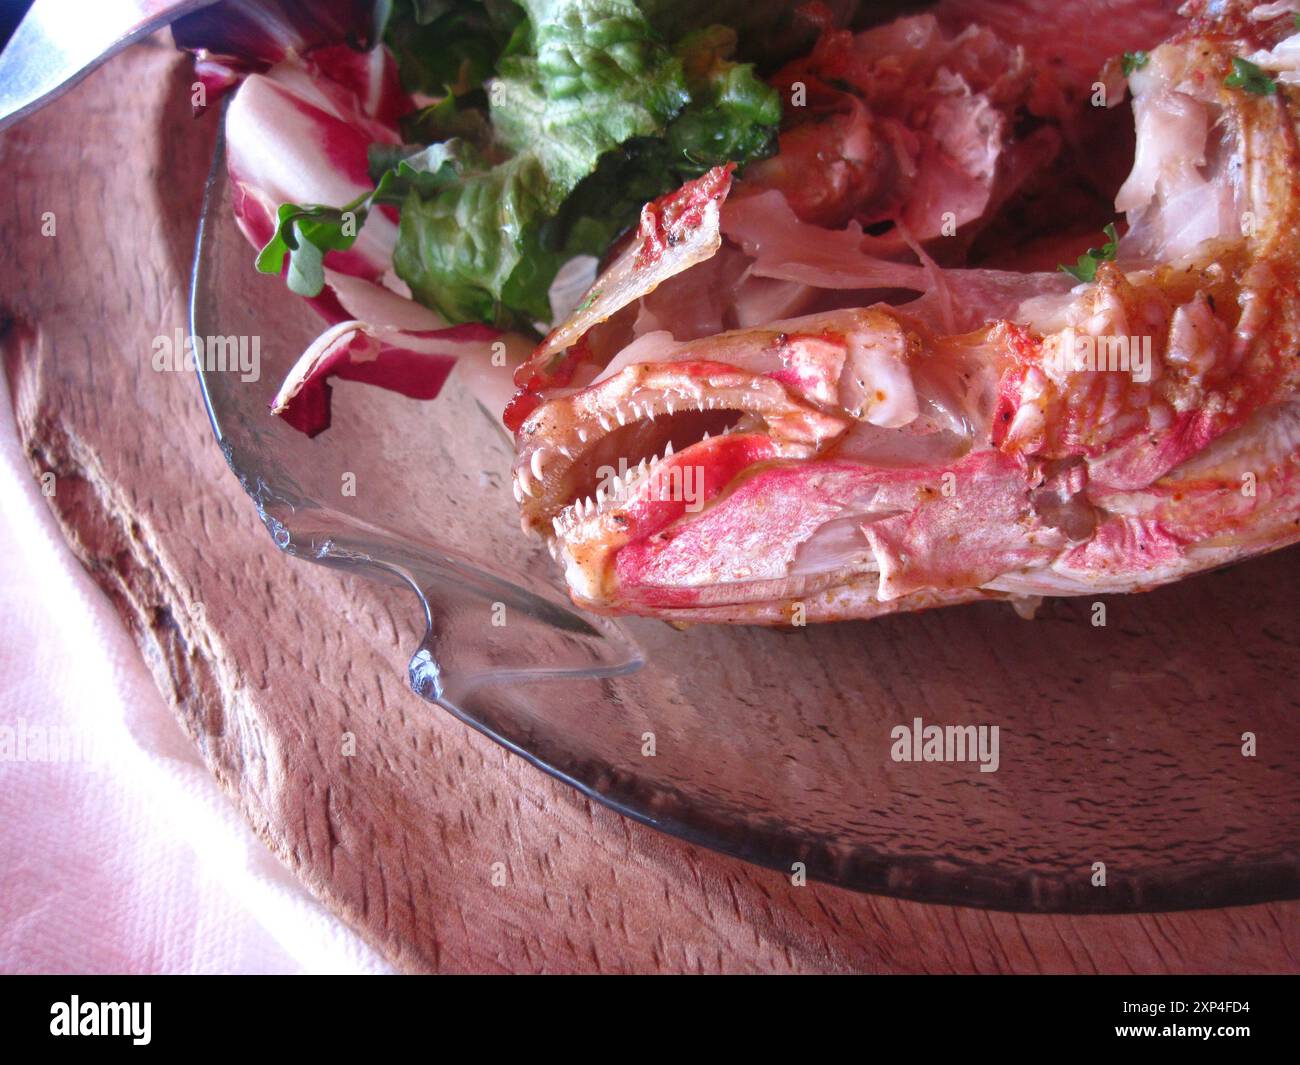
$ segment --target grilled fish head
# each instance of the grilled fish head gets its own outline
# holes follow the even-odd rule
[[[1300,539],[1300,261],[1299,35],[1285,18],[1239,6],[1196,17],[1129,74],[1138,148],[1115,204],[1127,221],[1125,235],[1091,257],[1092,274],[1074,285],[1065,275],[940,267],[915,240],[911,260],[875,254],[869,235],[771,215],[772,232],[729,239],[729,173],[718,171],[647,207],[638,235],[594,286],[578,315],[544,342],[517,378],[515,489],[525,528],[546,538],[576,602],[593,610],[693,620],[783,624],[862,617],[984,598],[1012,599],[1142,590]],[[674,340],[673,315],[717,285],[732,328]],[[751,325],[739,301],[756,293],[773,306],[840,305]]]

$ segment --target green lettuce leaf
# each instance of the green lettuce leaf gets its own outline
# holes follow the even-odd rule
[[[546,211],[541,195],[546,183],[539,160],[526,152],[498,166],[476,172],[462,170],[458,180],[429,198],[413,188],[402,206],[394,262],[395,270],[409,285],[415,298],[453,322],[477,321],[503,325],[515,324],[521,312],[529,322],[548,318],[547,288],[559,264],[548,264],[538,236]],[[537,270],[547,275],[541,285],[532,276]]]
[[[427,198],[417,191],[403,203],[394,267],[416,297],[452,321],[478,320],[500,325],[529,324],[550,318],[547,291],[560,265],[571,255],[562,230],[551,224],[573,190],[597,168],[601,158],[631,139],[659,136],[690,101],[682,60],[660,40],[632,0],[524,0],[536,55],[510,55],[501,60],[501,75],[487,87],[496,145],[514,155],[493,169],[461,175],[460,185]]]
[[[522,0],[533,26],[536,56],[512,56],[502,61],[501,75],[489,88],[492,123],[498,139],[509,151],[535,153],[547,182],[546,199],[556,209],[579,182],[594,170],[601,155],[634,137],[657,135],[688,104],[689,96],[680,59],[662,42],[632,0]]]
[[[752,65],[731,62],[737,47],[737,33],[729,27],[718,25],[694,32],[679,42],[674,51],[682,58],[692,104],[668,127],[667,143],[676,160],[677,174],[683,181],[731,160],[742,164],[771,154],[775,147],[775,131],[782,114],[779,93],[756,75]]]
[[[591,175],[581,182],[566,202],[550,232],[570,257],[579,254],[602,255],[623,230],[634,224],[643,204],[716,166],[732,160],[742,165],[774,152],[781,109],[779,94],[756,76],[751,65],[734,64],[728,60],[735,46],[735,32],[719,25],[687,36],[674,48],[684,65],[692,101],[659,138],[637,138],[604,155]]]
[[[631,0],[524,0],[536,54],[504,57],[500,77],[487,86],[496,141],[515,156],[491,171],[464,178],[464,189],[445,191],[432,200],[415,195],[404,204],[394,267],[416,296],[453,321],[478,320],[504,325],[548,320],[547,290],[559,266],[576,254],[601,255],[636,218],[643,203],[722,162],[747,162],[771,153],[782,111],[777,93],[758,78],[751,66],[732,62],[738,39],[731,29],[717,25],[689,34],[670,49]]]
[[[526,48],[528,29],[523,10],[512,0],[394,0],[384,33],[384,40],[396,58],[405,90],[439,97],[451,92],[464,92],[479,86],[492,75],[502,55],[514,48]]]

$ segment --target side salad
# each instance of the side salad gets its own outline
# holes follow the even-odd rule
[[[370,217],[380,208],[396,209],[399,217],[392,267],[416,300],[452,323],[481,322],[501,328],[528,329],[553,317],[547,294],[561,265],[579,255],[601,256],[635,220],[642,204],[723,162],[747,163],[773,153],[782,101],[749,62],[740,61],[745,32],[770,29],[779,6],[758,4],[746,25],[707,24],[708,8],[740,5],[614,0],[396,0],[384,18],[382,38],[396,59],[403,88],[417,105],[400,119],[401,144],[375,143],[368,151],[372,189],[345,204],[286,203],[279,207],[275,232],[256,259],[260,271],[285,274],[291,290],[314,297],[324,288],[324,256],[351,248]]]

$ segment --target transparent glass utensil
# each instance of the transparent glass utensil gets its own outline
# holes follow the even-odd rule
[[[410,586],[429,631],[409,667],[413,690],[590,797],[667,832],[781,871],[780,885],[800,873],[847,887],[915,899],[1023,911],[1115,912],[1212,906],[1300,896],[1300,663],[1294,631],[1300,555],[1293,550],[1145,595],[1108,598],[1109,624],[1094,626],[1091,601],[1052,601],[1029,623],[1000,603],[789,631],[701,626],[682,631],[654,621],[597,619],[571,607],[544,546],[521,534],[509,484],[510,442],[455,379],[429,404],[349,382],[335,383],[332,428],[310,440],[267,413],[279,381],[323,323],[276,278],[259,275],[233,215],[220,142],[205,199],[192,280],[191,329],[196,336],[257,335],[261,346],[261,377],[251,382],[229,372],[199,372],[217,442],[284,553]],[[997,763],[898,761],[916,719],[924,725],[997,727]],[[1246,733],[1257,737],[1257,754],[1243,754]],[[345,473],[355,476],[355,496],[341,491]]]

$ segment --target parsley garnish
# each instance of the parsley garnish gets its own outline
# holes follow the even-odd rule
[[[1277,84],[1275,80],[1267,76],[1258,66],[1243,58],[1234,57],[1232,61],[1234,72],[1225,78],[1224,85],[1231,88],[1238,88],[1255,95],[1269,95],[1277,92]]]
[[[1148,63],[1150,56],[1146,51],[1126,52],[1122,54],[1121,65],[1123,74],[1128,78],[1135,70],[1140,69]]]
[[[1110,223],[1105,226],[1103,231],[1109,239],[1101,248],[1089,248],[1087,252],[1079,257],[1076,264],[1072,266],[1061,264],[1058,269],[1071,275],[1081,282],[1090,282],[1094,280],[1099,263],[1103,261],[1113,261],[1116,257],[1119,237],[1114,223]]]

